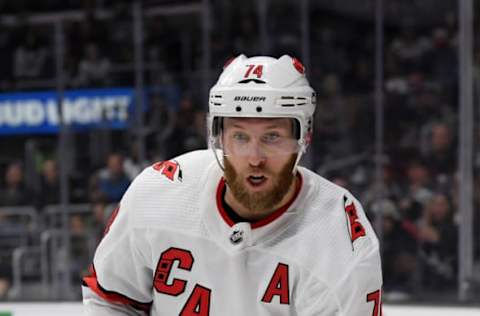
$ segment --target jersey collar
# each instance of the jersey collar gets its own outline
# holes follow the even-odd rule
[[[223,172],[215,162],[210,165],[205,173],[205,178],[201,179],[202,187],[199,203],[204,224],[210,238],[225,250],[232,253],[246,249],[253,246],[262,244],[274,238],[292,224],[302,208],[303,201],[307,192],[304,185],[305,181],[304,175],[299,169],[299,176],[301,180],[297,182],[297,188],[294,196],[289,202],[266,218],[260,221],[254,223],[244,222],[235,223],[230,219],[225,211],[221,206],[222,190],[226,185],[223,176]]]
[[[251,228],[254,229],[262,227],[274,221],[287,211],[296,199],[302,187],[303,179],[299,172],[297,174],[298,181],[296,183],[295,192],[292,198],[284,205],[273,212],[268,216],[262,220],[256,221],[251,223]],[[230,218],[228,214],[225,210],[222,203],[223,195],[226,185],[225,179],[226,178],[222,177],[219,182],[216,192],[216,201],[217,209],[220,215],[227,225],[231,227],[235,225],[235,222]]]

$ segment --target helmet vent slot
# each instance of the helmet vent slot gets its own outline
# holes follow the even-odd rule
[[[307,99],[304,97],[297,97],[296,100],[303,101],[305,102],[302,102],[296,104],[299,106],[305,105],[307,104],[306,101]]]
[[[303,97],[285,96],[281,96],[279,101],[278,104],[284,107],[290,107],[307,105],[307,98]],[[288,103],[284,101],[284,100],[288,100]]]
[[[221,106],[223,105],[222,100],[222,95],[213,95],[212,94],[210,103],[214,106]]]

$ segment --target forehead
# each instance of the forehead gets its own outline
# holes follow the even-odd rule
[[[247,129],[256,128],[263,128],[267,129],[276,128],[280,128],[291,129],[293,125],[292,120],[294,119],[288,118],[243,118],[232,117],[224,119],[224,128],[234,127]]]

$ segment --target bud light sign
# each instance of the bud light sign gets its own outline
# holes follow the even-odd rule
[[[75,131],[96,128],[122,129],[127,127],[128,121],[134,110],[134,90],[126,88],[118,88],[114,89],[99,89],[69,90],[65,91],[62,104],[62,110],[63,122]],[[57,95],[55,91],[46,92],[6,93],[0,93],[0,135],[19,134],[57,133],[59,131],[60,121]]]

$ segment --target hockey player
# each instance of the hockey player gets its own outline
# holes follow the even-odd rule
[[[381,294],[382,280],[378,241],[358,201],[349,192],[297,164],[311,141],[313,116],[315,109],[315,94],[305,77],[303,65],[297,60],[286,55],[278,59],[263,56],[248,58],[242,54],[226,65],[217,83],[210,91],[208,128],[210,149],[188,153],[169,161],[159,162],[144,170],[134,181],[122,199],[95,254],[90,275],[83,281],[83,300],[86,315],[144,315],[219,316],[272,315],[381,316]]]

